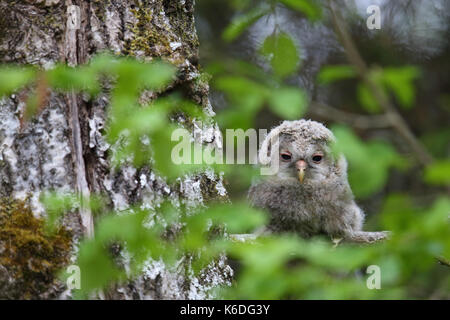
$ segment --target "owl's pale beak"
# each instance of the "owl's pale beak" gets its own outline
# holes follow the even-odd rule
[[[303,160],[300,160],[295,163],[295,164],[297,171],[298,176],[300,183],[302,183],[304,179],[305,173],[305,171],[307,167],[307,163]]]

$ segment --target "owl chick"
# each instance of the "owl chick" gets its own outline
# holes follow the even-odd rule
[[[261,145],[258,156],[260,164],[273,167],[279,167],[275,174],[267,176],[262,180],[252,185],[249,191],[249,198],[253,205],[271,212],[271,219],[267,229],[273,232],[294,232],[305,238],[320,234],[327,234],[333,239],[343,239],[354,242],[373,242],[387,238],[388,232],[368,232],[362,231],[364,216],[363,212],[354,201],[354,197],[347,178],[347,163],[343,155],[335,157],[331,149],[331,145],[335,140],[333,133],[320,123],[304,119],[295,121],[284,121],[270,132]]]

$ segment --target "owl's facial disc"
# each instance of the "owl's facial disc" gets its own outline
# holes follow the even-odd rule
[[[308,165],[307,164],[305,160],[301,159],[302,160],[298,160],[295,164],[295,168],[296,166],[298,176],[300,183],[303,183],[304,178],[305,174],[305,171]]]

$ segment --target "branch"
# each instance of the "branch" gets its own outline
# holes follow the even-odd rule
[[[391,127],[390,123],[386,115],[377,115],[369,116],[356,114],[344,111],[339,109],[320,102],[310,102],[310,108],[308,108],[308,113],[324,119],[331,120],[341,123],[347,124],[353,127],[361,129],[378,129]]]
[[[345,22],[339,11],[336,9],[334,1],[330,0],[328,1],[332,17],[334,29],[344,48],[349,61],[355,68],[359,76],[367,86],[385,113],[385,115],[390,124],[411,148],[416,155],[420,163],[424,166],[430,164],[433,160],[431,156],[428,152],[417,139],[411,131],[405,121],[395,108],[392,103],[380,87],[369,75],[369,69],[359,53],[351,37]]]

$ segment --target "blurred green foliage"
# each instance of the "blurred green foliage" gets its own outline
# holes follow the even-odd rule
[[[436,256],[450,257],[449,218],[450,202],[446,193],[439,196],[428,206],[421,206],[407,194],[389,194],[374,224],[393,232],[392,240],[369,246],[342,244],[336,247],[328,240],[320,237],[308,240],[301,239],[294,235],[264,236],[252,241],[241,242],[229,239],[228,233],[248,233],[263,225],[267,220],[267,215],[242,203],[213,205],[189,214],[165,202],[158,210],[141,209],[138,205],[125,212],[109,212],[98,199],[85,199],[93,211],[102,213],[96,221],[94,239],[85,239],[80,243],[77,262],[83,272],[81,291],[74,290],[76,297],[87,297],[92,292],[137,275],[148,259],[163,260],[169,267],[186,255],[194,258],[194,271],[198,272],[223,253],[240,262],[241,267],[232,286],[218,289],[218,298],[264,299],[299,298],[314,299],[415,298],[428,297],[435,292],[446,295],[450,289],[449,267],[436,264]],[[181,111],[193,119],[205,117],[199,108],[173,94],[142,104],[138,100],[143,89],[160,94],[176,77],[176,68],[163,62],[144,63],[129,59],[100,54],[87,65],[76,68],[59,65],[43,73],[48,87],[63,91],[82,91],[94,96],[102,91],[106,85],[111,88],[108,124],[105,134],[108,142],[118,147],[112,159],[115,166],[130,161],[137,166],[149,165],[171,181],[197,167],[188,168],[168,162],[173,144],[168,133],[177,125],[170,121],[171,113]],[[304,90],[288,84],[288,78],[301,66],[299,47],[285,31],[275,30],[262,44],[260,52],[271,67],[271,73],[241,61],[219,61],[208,68],[214,87],[224,93],[230,106],[216,116],[222,128],[247,128],[253,125],[255,115],[266,107],[283,119],[298,119],[307,111],[308,98]],[[336,125],[333,130],[337,138],[336,152],[345,154],[349,163],[349,179],[356,196],[361,199],[373,196],[385,187],[392,169],[403,169],[412,164],[387,141],[362,141],[350,127]],[[258,6],[251,6],[252,1],[234,1],[241,12],[223,34],[224,40],[233,41],[262,16],[273,13],[273,5],[279,2],[313,20],[320,19],[322,10],[318,2],[307,0],[282,0],[278,1],[257,1]],[[414,80],[420,75],[415,66],[371,68],[371,76],[386,94],[392,94],[400,106],[408,110],[413,107],[415,98]],[[25,87],[33,88],[39,80],[36,69],[6,66],[0,68],[0,95],[8,94]],[[77,195],[62,196],[52,194],[41,199],[47,208],[49,230],[53,230],[61,215],[80,206]],[[449,184],[449,161],[441,160],[424,169],[424,181],[437,187]],[[324,67],[317,80],[320,84],[327,85],[335,81],[355,78],[354,68],[345,64]],[[359,83],[357,89],[362,112],[382,112],[365,83]],[[382,290],[369,290],[366,285],[368,265],[379,265],[382,271]],[[113,246],[118,246],[130,257],[128,274],[112,252]],[[243,166],[233,170],[242,180],[251,178],[253,174]]]
[[[450,184],[450,161],[448,160],[441,160],[443,161],[436,162],[432,164],[425,169],[425,173],[424,178],[426,182],[430,184],[441,185],[445,185],[449,186]]]
[[[338,80],[352,78],[356,77],[356,73],[353,67],[349,65],[329,65],[331,66],[327,66],[323,67],[318,75],[318,82],[321,84],[328,84]]]
[[[334,145],[336,154],[344,153],[349,165],[349,181],[355,195],[360,198],[372,195],[383,188],[387,182],[390,168],[406,168],[408,165],[407,159],[398,154],[392,146],[385,141],[375,141],[365,142],[358,138],[350,128],[342,126],[334,126],[332,129],[338,142]]]
[[[270,12],[270,7],[263,5],[265,6],[259,6],[250,10],[247,12],[236,17],[233,21],[225,30],[223,34],[224,40],[228,41],[232,41],[240,35],[250,26],[258,20],[265,15]]]
[[[15,66],[9,65],[11,66],[3,66],[0,73],[0,96],[7,95],[5,94],[10,94],[20,88],[25,86],[33,80],[36,72],[34,68],[21,66]]]
[[[257,1],[247,0],[241,1],[232,1],[232,6],[239,11],[239,12],[223,33],[223,39],[228,42],[234,40],[253,24],[261,18],[269,14],[273,13],[278,2],[296,11],[302,13],[313,21],[320,19],[322,15],[322,8],[316,1],[306,0],[262,0]]]
[[[266,38],[262,46],[261,50],[262,54],[268,57],[273,70],[274,74],[282,78],[287,76],[291,74],[296,71],[299,60],[299,55],[296,47],[293,41],[289,35],[283,32],[279,32],[281,33],[276,33]]]
[[[281,3],[294,10],[302,13],[306,15],[312,21],[320,19],[322,15],[322,8],[318,2],[313,0],[280,0],[276,2]]]
[[[383,90],[384,94],[393,93],[400,106],[406,109],[412,108],[415,98],[415,90],[413,81],[419,77],[420,73],[417,67],[411,66],[398,67],[374,68],[370,71],[369,77]],[[325,85],[339,80],[355,78],[357,75],[352,65],[333,65],[323,67],[317,78],[319,83]],[[371,113],[376,113],[381,111],[379,106],[377,100],[371,92],[366,83],[362,82],[357,85],[357,96],[362,107],[367,111]]]

